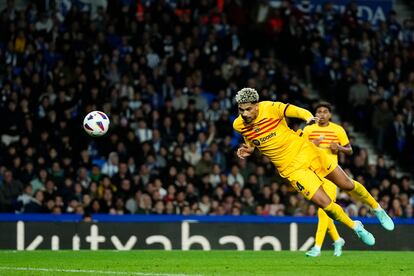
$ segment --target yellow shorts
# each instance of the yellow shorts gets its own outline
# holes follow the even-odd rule
[[[325,181],[324,177],[334,170],[337,166],[337,160],[330,156],[310,142],[306,142],[292,162],[288,165],[286,169],[281,172],[281,175],[287,178],[296,190],[304,195],[304,197],[310,200],[319,188]],[[331,184],[336,187],[332,182]]]

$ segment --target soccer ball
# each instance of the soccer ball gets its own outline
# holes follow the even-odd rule
[[[104,135],[107,131],[108,131],[110,122],[108,117],[104,112],[98,111],[92,111],[85,116],[83,123],[83,127],[86,132],[90,135],[96,137]]]

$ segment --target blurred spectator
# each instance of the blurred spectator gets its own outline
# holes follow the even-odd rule
[[[3,175],[3,182],[0,188],[0,205],[2,212],[12,212],[16,207],[16,198],[20,195],[23,190],[23,184],[19,181],[14,179],[13,176],[12,172],[8,170],[6,170]]]
[[[31,201],[27,203],[23,206],[24,213],[42,213],[46,212],[46,210],[44,206],[44,196],[42,191],[40,190],[36,191],[34,194],[33,200],[32,198]]]
[[[107,175],[110,177],[111,177],[116,173],[118,172],[119,158],[117,153],[115,152],[111,152],[108,157],[107,161],[105,163],[102,168],[102,173]]]

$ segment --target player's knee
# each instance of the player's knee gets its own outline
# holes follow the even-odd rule
[[[318,191],[311,200],[319,207],[323,209],[327,207],[332,201],[326,193],[321,190],[320,192]]]
[[[321,199],[321,207],[324,208],[325,208],[331,204],[332,201],[328,196]]]
[[[351,191],[353,190],[355,186],[353,180],[351,178],[347,177],[346,176],[344,183],[343,189],[347,191]]]

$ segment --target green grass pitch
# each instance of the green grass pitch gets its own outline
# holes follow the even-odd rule
[[[342,257],[332,257],[332,251],[323,251],[322,257],[316,258],[305,257],[303,252],[246,251],[242,252],[233,251],[107,251],[29,251],[22,252],[14,251],[0,251],[0,275],[134,275],[153,276],[180,275],[184,276],[203,275],[332,275],[414,275],[414,252],[354,251],[345,251]]]

